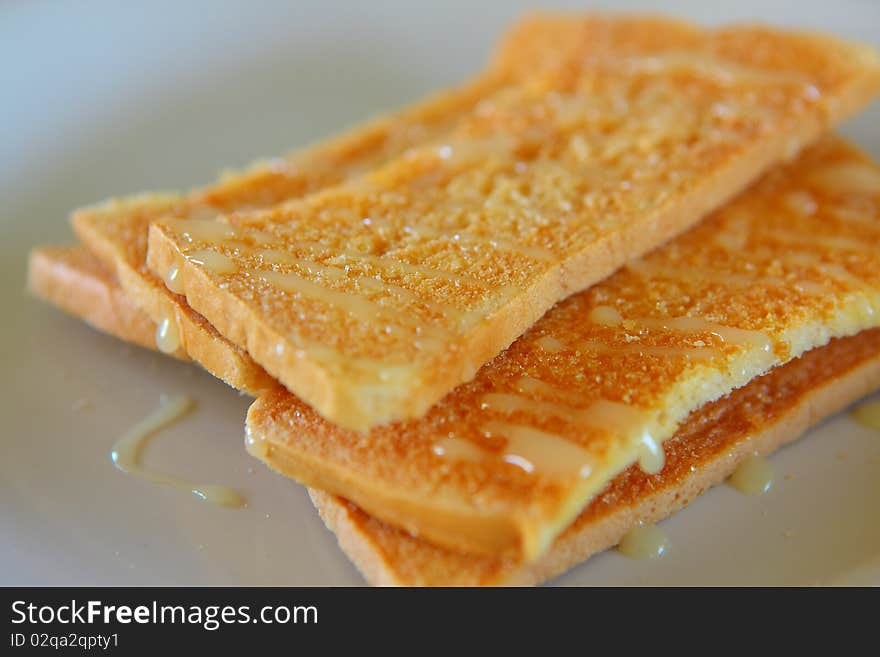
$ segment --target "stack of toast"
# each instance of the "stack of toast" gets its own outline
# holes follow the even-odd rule
[[[880,87],[880,57],[870,48],[822,35],[743,25],[710,30],[658,17],[533,15],[518,22],[502,39],[486,69],[466,83],[324,142],[180,196],[141,195],[74,211],[72,223],[82,245],[34,249],[28,278],[32,292],[113,336],[196,362],[231,386],[256,397],[246,417],[246,450],[272,468],[308,486],[319,513],[369,583],[431,585],[535,584],[617,544],[632,528],[666,517],[755,455],[771,452],[880,384],[880,166],[827,130],[867,104]]]

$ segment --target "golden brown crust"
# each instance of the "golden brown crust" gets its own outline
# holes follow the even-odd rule
[[[769,453],[855,399],[880,385],[880,331],[874,330],[834,342],[778,369],[693,414],[667,446],[667,465],[661,473],[650,478],[635,467],[618,476],[554,543],[547,555],[533,564],[468,555],[437,547],[366,515],[352,504],[315,488],[309,491],[327,526],[336,533],[340,544],[369,582],[375,585],[473,585],[536,584],[562,572],[599,551],[617,543],[624,532],[637,521],[656,521],[690,502],[705,489],[723,480],[746,453]],[[36,248],[31,256],[30,285],[35,294],[117,337],[154,349],[154,323],[141,311],[128,301],[112,276],[85,248],[77,246]]]
[[[707,489],[724,481],[744,458],[754,453],[767,455],[801,436],[805,431],[880,386],[880,330],[874,329],[852,337],[835,340],[777,369],[692,414],[673,439],[666,444],[667,464],[659,474],[650,477],[634,466],[617,477],[554,543],[545,555],[531,564],[514,559],[505,560],[443,549],[371,517],[346,500],[312,488],[309,493],[329,529],[336,534],[341,547],[372,585],[437,586],[536,585],[617,544],[626,532],[640,522],[657,522],[685,506]]]
[[[28,288],[32,294],[81,319],[98,330],[126,341],[151,349],[155,349],[156,324],[143,312],[139,309],[121,289],[111,271],[81,245],[39,247],[32,250],[29,257]],[[187,360],[186,355],[181,349],[170,355]]]
[[[150,221],[159,217],[196,218],[212,217],[219,213],[243,209],[265,207],[306,194],[354,175],[401,153],[411,146],[446,130],[448,125],[482,98],[503,85],[506,77],[499,72],[490,71],[459,87],[433,95],[422,102],[393,115],[380,117],[320,144],[280,159],[257,163],[245,173],[224,175],[217,183],[191,192],[187,195],[147,194],[108,201],[100,205],[79,209],[73,213],[72,222],[78,237],[109,267],[113,269],[126,293],[158,323],[167,318],[174,318],[187,353],[213,374],[235,388],[257,394],[273,382],[264,371],[245,351],[222,336],[200,315],[187,305],[185,298],[169,291],[161,280],[146,268],[146,239]]]
[[[305,484],[340,495],[381,520],[413,531],[435,543],[471,552],[539,554],[609,480],[645,452],[645,434],[662,443],[693,410],[780,364],[831,339],[878,326],[880,311],[880,167],[836,138],[827,138],[787,166],[777,169],[746,193],[684,235],[599,284],[560,303],[506,351],[436,405],[422,419],[380,427],[365,435],[337,427],[282,388],[257,399],[248,414],[249,450],[269,465]],[[560,473],[533,462],[531,472],[523,464],[533,443],[543,444],[539,462],[562,452],[573,467]],[[450,440],[463,458],[439,455]],[[603,310],[620,316],[610,324],[593,315]]]
[[[865,103],[880,83],[880,68],[872,51],[823,38],[751,28],[705,31],[653,19],[552,20],[547,32],[561,31],[566,47],[555,46],[559,61],[549,70],[534,71],[520,83],[486,99],[438,142],[412,151],[361,178],[266,211],[231,214],[229,236],[200,235],[186,222],[159,220],[151,225],[148,265],[158,274],[177,266],[188,303],[326,419],[357,431],[391,421],[420,417],[442,396],[469,378],[560,299],[591,284],[684,229],[777,162]],[[207,249],[229,264],[220,271],[191,256]],[[412,268],[428,265],[433,273],[416,275]]]
[[[692,414],[685,426],[667,444],[667,465],[659,475],[650,478],[635,467],[617,477],[556,542],[546,556],[531,565],[453,552],[434,546],[370,517],[351,504],[315,488],[309,491],[325,522],[337,534],[340,544],[369,582],[378,585],[472,585],[537,584],[617,542],[624,531],[638,521],[656,521],[688,503],[704,489],[722,480],[746,453],[769,453],[853,400],[880,385],[880,331],[874,330],[819,348]],[[33,292],[114,336],[152,348],[153,324],[145,314],[128,301],[112,276],[86,249],[78,246],[42,247],[32,253],[29,281]]]

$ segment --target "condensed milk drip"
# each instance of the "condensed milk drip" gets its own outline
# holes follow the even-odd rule
[[[724,271],[700,271],[700,282],[728,286],[750,287],[758,284],[765,285],[782,286],[790,284],[786,279],[762,274],[758,276],[753,273],[736,273]],[[672,280],[678,280],[682,274],[681,268],[673,265],[658,264],[654,262],[636,261],[627,265],[628,269],[646,278],[664,278]],[[744,235],[742,240],[735,243],[728,243],[722,244],[731,251],[740,251],[744,249],[746,240]],[[716,240],[731,242],[737,238],[725,233],[720,233],[716,236]],[[818,293],[823,293],[824,289],[820,288]]]
[[[641,470],[647,474],[657,474],[662,470],[665,464],[665,453],[661,444],[649,433],[645,432],[642,436],[639,445],[639,456],[638,463]]]
[[[258,458],[264,459],[269,456],[271,449],[269,441],[261,437],[254,436],[250,429],[250,425],[246,425],[245,445],[248,452]]]
[[[435,455],[456,460],[475,461],[483,459],[489,452],[480,448],[469,441],[452,436],[450,436],[433,443],[432,450]]]
[[[850,412],[850,416],[862,425],[876,430],[880,430],[880,401],[872,401],[858,405]]]
[[[368,256],[343,254],[336,254],[332,260],[342,266],[319,263],[312,259],[299,257],[280,249],[257,248],[232,240],[227,240],[238,254],[247,254],[258,260],[260,264],[255,268],[247,269],[251,273],[284,291],[296,293],[337,306],[346,303],[342,299],[344,294],[355,300],[362,299],[375,303],[377,298],[396,297],[404,303],[426,306],[447,318],[459,322],[460,327],[469,327],[479,322],[486,313],[466,310],[421,296],[412,290],[386,281],[381,272],[371,276],[361,276],[349,275],[348,259],[369,261]],[[232,274],[240,270],[240,266],[231,259],[217,252],[206,249],[186,256],[191,260],[218,274]],[[357,284],[358,292],[346,292],[324,285],[347,279]],[[296,243],[296,247],[331,254],[327,248],[311,242]],[[384,264],[392,263],[405,270],[414,268],[391,260]],[[297,269],[286,273],[270,266]],[[392,309],[382,304],[382,312],[388,313]],[[320,291],[327,290],[327,294],[322,297]],[[431,271],[424,268],[415,267],[420,270]]]
[[[582,447],[559,436],[530,427],[493,421],[484,426],[487,436],[505,438],[507,442],[503,452],[503,460],[531,474],[539,474],[555,478],[576,477],[588,477],[592,470],[590,454]]]
[[[341,292],[327,288],[306,278],[290,273],[284,273],[270,270],[256,271],[258,277],[280,290],[305,297],[323,301],[340,309],[355,317],[367,321],[375,320],[382,309],[373,302],[357,295]]]
[[[486,283],[477,278],[458,274],[418,264],[414,264],[393,258],[379,256],[352,250],[343,250],[333,249],[316,241],[294,241],[289,247],[308,251],[313,258],[330,257],[341,263],[349,262],[369,265],[384,274],[416,274],[429,278],[446,280],[458,285],[474,285],[486,289]],[[266,264],[294,264],[299,259],[286,251],[275,249],[253,249],[238,240],[229,240],[237,250],[258,256]],[[287,234],[287,230],[276,225],[275,230],[282,235]]]
[[[683,358],[696,361],[710,360],[721,353],[718,349],[710,347],[673,347],[642,345],[637,343],[615,346],[608,345],[601,342],[590,341],[579,343],[578,348],[586,353],[605,354],[636,354],[669,358]]]
[[[236,239],[239,235],[239,231],[234,226],[222,222],[209,219],[187,219],[185,225],[183,236],[187,241],[192,242],[218,243]]]
[[[792,232],[788,230],[770,230],[762,233],[771,239],[775,239],[788,245],[805,247],[816,246],[821,246],[828,250],[868,251],[875,247],[869,243],[850,238],[834,236],[822,237],[811,235],[803,235]]]
[[[584,423],[591,427],[607,429],[631,440],[635,439],[639,466],[646,474],[655,474],[661,471],[665,464],[665,456],[661,443],[652,436],[648,428],[648,417],[644,411],[622,403],[603,400],[594,401],[588,408]]]
[[[221,506],[239,508],[245,506],[245,501],[238,492],[226,487],[210,484],[205,485],[189,482],[167,474],[153,471],[141,466],[140,455],[146,440],[154,434],[182,417],[194,408],[194,403],[189,397],[181,396],[170,400],[163,400],[158,409],[132,427],[116,441],[111,452],[111,458],[116,468],[125,473],[156,483],[170,486],[189,491],[200,499]]]
[[[525,395],[534,396],[547,396],[564,400],[566,404],[570,404],[573,406],[583,403],[583,396],[575,392],[558,388],[544,381],[529,376],[525,376],[518,379],[515,383],[517,390]]]
[[[818,185],[825,191],[832,194],[848,193],[857,194],[880,194],[880,173],[874,168],[866,165],[853,163],[840,164],[820,170],[810,175],[810,181]]]
[[[425,343],[431,340],[441,340],[449,336],[451,331],[444,327],[419,322],[409,314],[402,311],[356,294],[335,290],[301,276],[291,273],[278,272],[273,270],[255,270],[254,274],[267,283],[284,292],[323,302],[365,322],[376,323],[380,320],[388,322],[387,326],[414,328],[418,330],[420,342]]]
[[[238,266],[233,259],[217,251],[210,249],[203,249],[186,255],[187,259],[192,262],[202,266],[210,272],[220,275],[232,274],[238,271]]]
[[[557,353],[566,349],[566,345],[558,339],[550,335],[545,335],[537,340],[536,343],[542,350],[548,353]]]
[[[617,326],[623,322],[623,318],[619,312],[614,308],[610,306],[596,306],[590,311],[589,318],[593,323],[599,324],[605,326]]]
[[[785,204],[793,211],[800,214],[809,216],[815,214],[818,208],[818,204],[814,197],[809,192],[802,190],[796,190],[789,193],[785,197]]]
[[[688,333],[695,333],[708,332],[718,336],[724,343],[744,345],[758,348],[764,351],[770,351],[773,343],[768,335],[759,331],[744,329],[717,324],[697,317],[678,317],[667,319],[655,319],[651,318],[634,320],[638,324],[646,327]]]
[[[633,435],[639,432],[647,422],[646,414],[639,409],[622,403],[605,400],[596,400],[583,408],[578,408],[562,403],[541,400],[510,393],[487,393],[481,399],[481,408],[509,415],[520,411],[535,417],[548,416],[557,417],[595,428],[608,428],[622,435]],[[518,381],[520,391],[524,393],[536,392],[549,393],[572,402],[583,401],[580,394],[569,391],[559,390],[540,380],[524,377]]]
[[[714,323],[698,317],[650,318],[641,318],[625,320],[617,310],[609,306],[596,306],[590,313],[589,317],[592,322],[606,326],[617,326],[625,323],[647,328],[686,333],[695,333],[708,332],[717,336],[725,343],[745,345],[756,347],[764,351],[771,351],[772,341],[768,335],[760,331],[737,328]]]
[[[670,542],[668,536],[661,530],[653,524],[640,522],[627,532],[617,547],[618,552],[632,559],[649,560],[661,557],[668,550]]]
[[[588,452],[579,446],[560,437],[531,427],[498,422],[489,422],[484,428],[486,436],[502,438],[507,442],[499,457],[504,461],[528,473],[556,478],[573,477],[588,477],[591,471]],[[478,462],[494,455],[490,450],[481,448],[469,441],[452,436],[436,441],[432,446],[432,452],[439,457],[460,461]]]
[[[577,420],[581,417],[582,410],[551,402],[530,399],[521,395],[506,393],[486,393],[481,399],[481,409],[494,411],[501,414],[510,415],[521,412],[534,416],[551,416],[565,419],[569,418]]]
[[[640,467],[648,474],[654,474],[663,469],[665,458],[661,444],[649,433],[649,416],[640,409],[622,403],[596,399],[583,408],[569,406],[567,402],[576,403],[581,401],[581,396],[571,391],[560,390],[545,382],[529,377],[524,377],[517,382],[522,395],[509,393],[487,393],[481,399],[481,409],[504,415],[524,414],[533,417],[555,417],[580,425],[611,432],[627,440],[634,441]],[[582,476],[588,476],[590,470],[588,454],[585,449],[561,437],[524,425],[493,421],[484,426],[486,433],[493,436],[498,435],[509,439],[504,459],[529,472],[571,474],[574,469]],[[554,452],[552,458],[528,456],[538,449],[535,445],[545,445]],[[535,393],[562,398],[565,403],[534,399],[523,395]],[[572,463],[559,467],[562,458],[572,459]]]
[[[158,324],[156,332],[156,344],[158,349],[162,352],[168,354],[176,352],[181,347],[180,333],[176,318],[172,312],[164,317]]]
[[[180,272],[180,264],[176,262],[170,266],[165,275],[164,280],[166,287],[172,292],[176,294],[184,294],[184,289],[182,283]]]
[[[728,483],[737,490],[748,495],[760,495],[770,490],[774,479],[774,471],[769,462],[764,457],[754,454],[747,457],[736,469],[728,479]]]

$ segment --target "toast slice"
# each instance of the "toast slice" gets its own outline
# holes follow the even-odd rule
[[[873,329],[848,338],[834,339],[828,345],[811,351],[692,413],[665,446],[666,466],[653,477],[634,465],[616,477],[557,539],[545,555],[533,563],[463,553],[439,547],[371,517],[351,503],[315,488],[308,491],[327,526],[336,534],[342,548],[372,585],[518,585],[539,584],[617,543],[637,522],[655,522],[684,506],[710,486],[721,482],[751,453],[768,454],[858,398],[880,386],[880,330]],[[38,248],[31,256],[31,289],[39,296],[118,338],[156,349],[152,336],[155,326],[146,314],[127,300],[113,276],[83,246]]]
[[[414,145],[444,133],[464,113],[507,83],[507,75],[500,70],[491,69],[464,85],[435,95],[395,114],[383,116],[311,148],[278,159],[258,163],[243,173],[227,173],[216,183],[183,195],[149,194],[109,200],[99,205],[79,209],[73,213],[72,222],[77,236],[103,262],[115,272],[124,290],[157,323],[166,325],[160,345],[166,349],[178,346],[213,374],[233,387],[255,395],[275,383],[242,349],[227,340],[187,304],[184,297],[171,291],[146,268],[147,233],[150,220],[163,216],[203,220],[224,212],[265,207],[306,194],[355,175],[402,153]]]
[[[880,323],[880,167],[837,138],[826,138],[788,165],[776,169],[746,193],[674,241],[590,289],[560,303],[506,351],[430,410],[425,418],[376,428],[366,435],[334,425],[282,387],[259,398],[248,411],[248,450],[273,468],[305,484],[349,499],[374,517],[452,549],[533,560],[541,555],[611,478],[637,460],[650,472],[663,464],[663,444],[692,411],[834,337],[853,335]]]
[[[150,226],[148,265],[157,276],[173,276],[172,287],[185,295],[189,305],[325,419],[358,432],[388,422],[422,417],[445,394],[474,375],[559,300],[590,285],[696,222],[778,161],[791,156],[835,122],[863,105],[880,84],[880,68],[874,51],[823,37],[744,26],[707,31],[665,19],[568,18],[533,19],[521,31],[551,48],[551,56],[528,54],[522,81],[483,100],[442,137],[357,178],[269,210],[230,213],[222,223],[159,219]]]
[[[801,436],[806,430],[880,387],[880,330],[874,329],[846,338],[832,340],[829,344],[811,351],[692,413],[666,445],[666,465],[657,475],[648,475],[634,465],[616,477],[554,542],[545,555],[533,562],[469,554],[439,547],[370,516],[351,503],[317,489],[308,490],[328,528],[336,534],[339,544],[371,585],[446,586],[536,585],[619,543],[625,534],[639,523],[655,523],[687,505],[708,488],[724,481],[743,460],[756,453],[766,455]]]
[[[551,38],[567,28],[569,40],[573,38],[571,21],[560,24],[557,18],[539,15],[519,22],[504,38],[488,70],[461,86],[433,96],[398,113],[382,117],[304,151],[291,153],[286,158],[257,163],[244,173],[227,173],[215,184],[190,192],[187,196],[154,193],[109,200],[101,204],[76,210],[71,218],[78,236],[119,278],[126,293],[147,312],[157,324],[166,324],[159,343],[166,349],[177,347],[177,353],[187,352],[206,369],[235,388],[255,394],[272,384],[262,368],[243,350],[225,339],[177,294],[171,292],[145,267],[147,230],[151,219],[164,215],[186,218],[207,218],[222,212],[269,206],[298,197],[380,165],[413,147],[445,133],[463,114],[531,70],[555,66],[560,51]],[[617,33],[632,35],[631,42],[640,43],[648,41],[657,23],[636,18],[618,18],[612,21]],[[592,17],[583,26],[588,33],[605,34],[607,19]],[[693,29],[682,23],[667,23],[665,29],[679,31],[682,38]]]

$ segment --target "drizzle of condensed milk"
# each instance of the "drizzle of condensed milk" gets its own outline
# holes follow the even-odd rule
[[[179,262],[175,262],[168,269],[164,278],[165,286],[172,292],[176,294],[182,294],[184,293]]]
[[[271,450],[271,446],[268,440],[263,435],[256,436],[252,433],[250,425],[246,423],[245,440],[245,445],[248,452],[253,455],[261,459],[266,459],[269,455]]]
[[[740,463],[728,479],[728,483],[737,490],[748,495],[760,495],[770,490],[774,479],[774,472],[772,467],[766,459],[757,454],[752,454]]]
[[[819,207],[815,199],[809,192],[802,190],[796,190],[787,194],[784,199],[786,205],[793,211],[803,215],[813,215]]]
[[[194,408],[194,403],[189,397],[181,396],[170,400],[163,400],[158,409],[126,431],[115,443],[111,452],[111,459],[116,468],[125,473],[156,483],[170,486],[189,491],[201,500],[226,507],[239,508],[245,506],[245,501],[238,492],[226,487],[212,484],[203,485],[194,483],[163,473],[155,472],[144,467],[140,461],[140,456],[146,440],[157,432],[178,420]]]
[[[190,242],[196,242],[217,243],[238,238],[239,232],[234,226],[219,221],[208,219],[187,219],[184,223],[183,237]]]
[[[647,414],[638,408],[621,403],[607,400],[595,400],[582,408],[574,407],[567,404],[535,399],[511,393],[487,393],[481,399],[481,408],[509,415],[520,411],[537,417],[550,416],[565,419],[591,427],[607,429],[624,436],[633,436],[642,433],[648,420]],[[538,391],[565,398],[574,402],[583,400],[579,394],[554,388],[545,382],[523,376],[518,383],[521,391],[533,393]]]
[[[550,335],[544,335],[535,342],[542,350],[548,353],[557,353],[566,349],[566,345],[558,339]]]
[[[454,436],[450,436],[439,440],[432,445],[432,450],[435,455],[456,460],[475,461],[480,460],[486,456],[488,452],[482,449],[471,442]]]
[[[783,278],[765,275],[766,274],[756,275],[752,273],[738,273],[726,271],[710,271],[701,269],[699,279],[701,284],[713,284],[723,286],[727,288],[734,286],[741,287],[748,287],[758,285],[763,285],[781,287],[790,283]],[[683,275],[682,267],[643,260],[628,264],[628,269],[646,278],[664,278],[674,280],[680,280]],[[730,251],[739,251],[745,248],[745,239],[741,244],[726,246]],[[725,233],[720,233],[717,237],[721,237]],[[820,289],[820,293],[825,291]]]
[[[620,553],[632,559],[649,560],[661,557],[669,549],[669,538],[665,533],[653,524],[639,522],[624,535],[617,548]]]
[[[874,248],[871,243],[850,238],[837,236],[824,236],[799,234],[792,231],[775,229],[762,232],[763,235],[792,246],[820,246],[828,250],[870,251]]]
[[[818,171],[810,175],[810,181],[818,185],[825,191],[836,194],[843,193],[876,194],[880,193],[880,171],[866,165],[853,163],[835,165]]]
[[[485,313],[466,310],[425,297],[407,288],[385,281],[379,273],[374,276],[349,276],[348,267],[319,263],[312,259],[298,257],[285,250],[257,248],[235,242],[236,253],[248,254],[262,263],[254,272],[261,278],[274,284],[269,278],[274,276],[280,289],[290,292],[292,287],[297,287],[296,292],[305,293],[304,286],[298,284],[296,278],[313,283],[307,296],[318,298],[314,293],[316,286],[329,290],[326,302],[332,297],[338,300],[340,294],[349,294],[357,299],[364,295],[394,296],[405,303],[426,306],[465,327],[478,323]],[[242,268],[230,258],[209,249],[205,249],[187,256],[188,259],[218,274],[233,274]],[[323,281],[340,281],[347,278],[356,283],[361,294],[343,292],[324,286]],[[286,273],[267,268],[267,265],[285,268],[295,268],[299,271]],[[341,254],[334,258],[342,264],[349,256]],[[297,247],[317,247],[312,243],[299,243]],[[269,272],[268,277],[263,274]]]
[[[617,310],[609,306],[596,306],[590,313],[589,317],[592,322],[606,326],[616,326],[626,322],[638,326],[685,333],[695,333],[708,332],[714,334],[726,343],[747,345],[757,347],[765,351],[769,351],[773,343],[768,335],[760,331],[737,328],[714,323],[698,317],[648,318],[641,318],[625,320]]]
[[[638,448],[639,452],[638,463],[641,470],[650,475],[659,473],[663,468],[665,464],[665,453],[661,443],[654,438],[648,431],[643,432]]]
[[[655,474],[663,468],[666,459],[661,445],[648,430],[649,419],[646,413],[638,408],[607,400],[594,400],[582,409],[555,402],[540,400],[509,393],[487,393],[481,399],[481,408],[505,415],[521,413],[537,417],[555,417],[585,426],[611,432],[627,440],[635,441],[640,466],[647,474]],[[589,463],[588,455],[583,448],[561,437],[527,426],[493,421],[484,426],[488,435],[500,435],[508,439],[507,460],[521,467],[528,472],[560,473],[569,474],[580,462]],[[525,381],[532,391],[553,392],[560,396],[577,394],[556,389],[541,380],[526,378],[519,382]],[[555,453],[549,458],[535,458],[524,453],[534,454],[534,445],[541,444]],[[563,458],[573,459],[574,463],[562,468],[558,462]],[[581,476],[586,476],[590,471],[581,469]]]
[[[323,301],[363,320],[376,320],[381,310],[375,303],[360,296],[327,288],[308,279],[292,273],[286,273],[269,270],[261,270],[254,272],[257,276],[271,285],[283,291]]]
[[[583,395],[573,391],[561,389],[551,384],[536,378],[528,376],[524,376],[515,381],[515,385],[518,391],[527,395],[538,395],[551,397],[564,400],[568,404],[575,406],[583,403]]]
[[[590,454],[582,447],[559,436],[530,427],[495,421],[485,424],[485,433],[491,437],[503,437],[507,441],[502,455],[503,460],[531,474],[538,474],[554,477],[588,477],[592,470]]]
[[[280,272],[272,270],[253,270],[255,275],[270,285],[282,291],[325,303],[366,322],[375,322],[381,319],[402,326],[411,326],[419,328],[420,341],[439,340],[451,334],[452,330],[439,325],[418,322],[416,318],[402,310],[378,302],[357,294],[336,290],[325,286],[296,274]]]
[[[855,407],[850,413],[851,417],[864,426],[874,429],[880,430],[880,401],[873,401],[863,403]]]
[[[345,269],[330,265],[323,265],[312,260],[297,257],[286,251],[278,249],[255,249],[250,252],[265,264],[284,266],[294,266],[303,269],[309,274],[328,279],[329,280],[338,280],[346,277],[346,273]]]
[[[176,352],[181,347],[181,342],[179,329],[175,315],[171,313],[165,315],[157,326],[155,339],[157,347],[161,352],[168,354]]]
[[[635,354],[668,358],[683,358],[696,361],[709,360],[716,356],[721,354],[720,350],[712,347],[674,347],[642,345],[638,343],[632,343],[624,345],[610,345],[595,341],[587,341],[577,344],[580,350],[588,353],[601,354]]]
[[[649,429],[650,418],[646,412],[634,406],[608,400],[594,400],[584,407],[573,406],[584,402],[582,396],[575,392],[559,389],[548,383],[531,377],[523,377],[517,381],[518,390],[524,395],[538,395],[555,397],[566,401],[562,403],[535,399],[530,397],[507,393],[487,393],[481,399],[481,408],[503,414],[525,413],[534,417],[549,416],[564,419],[589,427],[611,432],[625,439],[635,441],[639,465],[647,474],[657,474],[665,465],[665,456],[661,444],[652,435]]]
[[[666,319],[642,319],[634,320],[637,324],[650,328],[657,328],[688,333],[694,333],[709,332],[719,337],[724,343],[747,345],[759,348],[764,351],[770,351],[773,343],[768,335],[760,331],[737,328],[714,323],[698,317],[677,317]]]
[[[458,285],[475,285],[482,288],[486,287],[486,283],[477,278],[462,275],[422,265],[409,263],[401,260],[348,250],[337,250],[320,243],[312,241],[296,241],[288,245],[290,249],[306,250],[314,257],[322,257],[327,256],[335,258],[340,261],[352,261],[366,264],[376,268],[382,273],[416,273],[428,278],[438,278],[450,281]],[[254,253],[270,264],[286,264],[287,259],[297,259],[286,251],[274,249],[255,250]],[[274,227],[283,235],[286,231],[282,225]],[[236,248],[242,248],[241,245],[236,244]]]
[[[203,267],[209,271],[219,275],[223,275],[236,273],[239,269],[238,265],[232,258],[212,249],[203,249],[186,255],[188,260]]]
[[[796,251],[789,251],[776,257],[786,266],[795,267],[811,268],[816,270],[828,278],[846,286],[857,289],[862,289],[865,285],[863,281],[849,272],[846,268],[838,264],[822,262],[818,256],[808,253]]]
[[[589,319],[594,323],[606,326],[616,326],[622,323],[623,318],[619,312],[614,308],[610,306],[596,306],[589,312]]]

